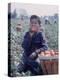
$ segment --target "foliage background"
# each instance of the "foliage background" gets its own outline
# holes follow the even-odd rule
[[[11,28],[11,76],[25,76],[25,75],[29,76],[30,75],[30,71],[29,71],[25,73],[20,74],[20,73],[17,72],[17,66],[21,60],[22,54],[24,51],[21,46],[23,39],[23,38],[25,34],[25,32],[27,32],[29,28],[29,20],[30,16],[26,15],[20,15],[20,16],[18,19],[17,16],[16,10],[12,13],[14,14],[9,13],[8,16],[8,20],[10,17],[9,16],[11,15],[11,20],[10,24],[9,22],[10,26],[7,26]],[[45,16],[41,17],[40,18],[42,27],[44,30],[45,35],[47,40],[47,43],[50,49],[58,50],[58,14],[54,14],[53,16],[47,16],[48,18],[50,19],[48,19],[46,24],[45,22],[46,18],[46,16]],[[17,24],[21,24],[22,27],[21,31],[17,31]]]

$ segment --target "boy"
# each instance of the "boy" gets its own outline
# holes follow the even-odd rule
[[[48,49],[48,47],[44,38],[42,34],[42,32],[40,32],[41,22],[38,16],[34,15],[33,14],[30,18],[30,27],[29,31],[25,34],[24,39],[22,45],[22,46],[24,50],[22,61],[22,63],[18,65],[18,71],[20,72],[24,71],[25,73],[28,69],[29,70],[31,71],[33,75],[42,75],[43,73],[41,66],[37,63],[39,62],[36,62],[36,58],[38,57],[38,53],[41,53],[39,52],[44,51]]]

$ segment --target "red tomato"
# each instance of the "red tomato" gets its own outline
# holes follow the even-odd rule
[[[55,54],[54,50],[50,50],[51,55],[54,56]]]
[[[41,52],[41,56],[45,56],[44,52]]]
[[[48,49],[46,52],[45,50],[45,54],[50,54],[50,51]]]
[[[50,54],[46,54],[45,56],[52,56]]]

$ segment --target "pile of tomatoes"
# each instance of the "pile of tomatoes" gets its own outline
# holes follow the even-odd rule
[[[45,51],[40,53],[41,56],[57,56],[58,55],[58,51],[51,50],[47,50]]]

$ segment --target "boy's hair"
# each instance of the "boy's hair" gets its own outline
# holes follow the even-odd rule
[[[30,21],[33,19],[37,19],[37,20],[40,26],[41,22],[40,19],[37,15],[33,15],[30,17]]]

